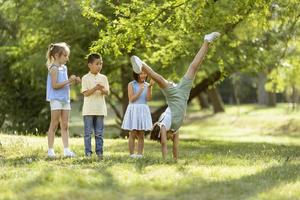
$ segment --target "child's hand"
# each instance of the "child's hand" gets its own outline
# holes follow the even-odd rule
[[[95,86],[96,90],[98,90],[102,91],[104,88],[104,86],[99,83]]]
[[[71,75],[69,78],[69,82],[72,84],[75,82],[76,78],[76,76],[75,75]]]
[[[100,91],[101,91],[105,90],[104,86],[100,85]]]
[[[75,84],[77,84],[81,83],[81,78],[80,77],[76,77]]]

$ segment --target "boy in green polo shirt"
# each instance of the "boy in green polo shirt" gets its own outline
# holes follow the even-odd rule
[[[88,56],[88,61],[89,73],[82,77],[82,87],[81,91],[84,96],[84,100],[82,112],[84,123],[84,138],[85,154],[88,158],[92,155],[91,140],[92,133],[94,130],[95,138],[95,151],[98,157],[102,159],[103,151],[103,145],[104,123],[104,117],[107,116],[107,109],[105,100],[105,96],[109,94],[109,86],[108,81],[106,76],[100,73],[101,71],[103,62],[101,56],[98,54],[93,53]]]
[[[209,44],[221,35],[217,32],[213,32],[204,36],[204,42],[202,46],[194,58],[188,69],[186,73],[179,83],[177,84],[168,81],[158,74],[153,69],[143,62],[136,56],[132,56],[131,59],[133,69],[136,73],[140,73],[143,70],[158,84],[166,98],[167,103],[168,107],[164,113],[160,117],[158,121],[154,125],[150,135],[150,139],[160,141],[162,146],[162,154],[163,158],[166,158],[167,152],[167,139],[171,139],[173,142],[173,157],[176,161],[178,157],[178,131],[183,121],[186,111],[187,103],[190,93],[192,86],[192,84],[200,65],[204,59],[209,47]]]

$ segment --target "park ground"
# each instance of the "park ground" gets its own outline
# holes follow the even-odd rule
[[[3,131],[0,135],[0,185],[0,199],[57,199],[61,200],[76,199],[123,199],[216,199],[220,200],[249,199],[281,199],[300,199],[300,112],[289,110],[287,104],[280,104],[275,108],[269,108],[252,105],[232,106],[226,106],[226,113],[212,115],[210,110],[206,111],[198,111],[195,106],[190,106],[185,122],[180,133],[179,160],[174,162],[169,151],[169,158],[165,160],[161,159],[160,145],[156,142],[145,140],[145,153],[143,159],[129,159],[126,139],[113,139],[117,134],[118,130],[112,127],[114,122],[113,117],[107,119],[106,136],[104,147],[105,154],[103,160],[99,160],[95,157],[89,158],[83,157],[83,137],[72,137],[70,141],[72,149],[78,154],[76,158],[64,158],[60,156],[55,159],[46,158],[47,141],[45,136],[25,136],[8,134]],[[71,120],[71,132],[79,131],[74,135],[80,135],[81,117],[73,113]],[[56,138],[55,149],[58,155],[62,154],[62,144],[60,138]],[[77,112],[75,108],[73,112]]]

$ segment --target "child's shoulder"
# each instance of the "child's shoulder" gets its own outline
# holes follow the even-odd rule
[[[88,79],[90,75],[88,72],[87,74],[83,75],[82,78],[83,79]]]
[[[128,84],[131,85],[136,84],[138,82],[135,80],[130,81]]]
[[[53,63],[48,66],[48,70],[57,69],[60,67]]]
[[[98,76],[103,77],[101,78],[106,78],[107,80],[107,76],[103,74],[99,73],[98,72]]]
[[[103,74],[98,73],[98,77],[99,76],[107,78],[107,76]]]

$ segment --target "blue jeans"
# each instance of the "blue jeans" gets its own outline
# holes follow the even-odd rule
[[[91,154],[92,153],[91,140],[92,133],[94,130],[95,138],[95,146],[96,154],[98,155],[102,155],[103,153],[103,143],[104,123],[104,116],[95,116],[91,115],[89,116],[83,116],[84,124],[84,139],[85,151],[85,155]]]

